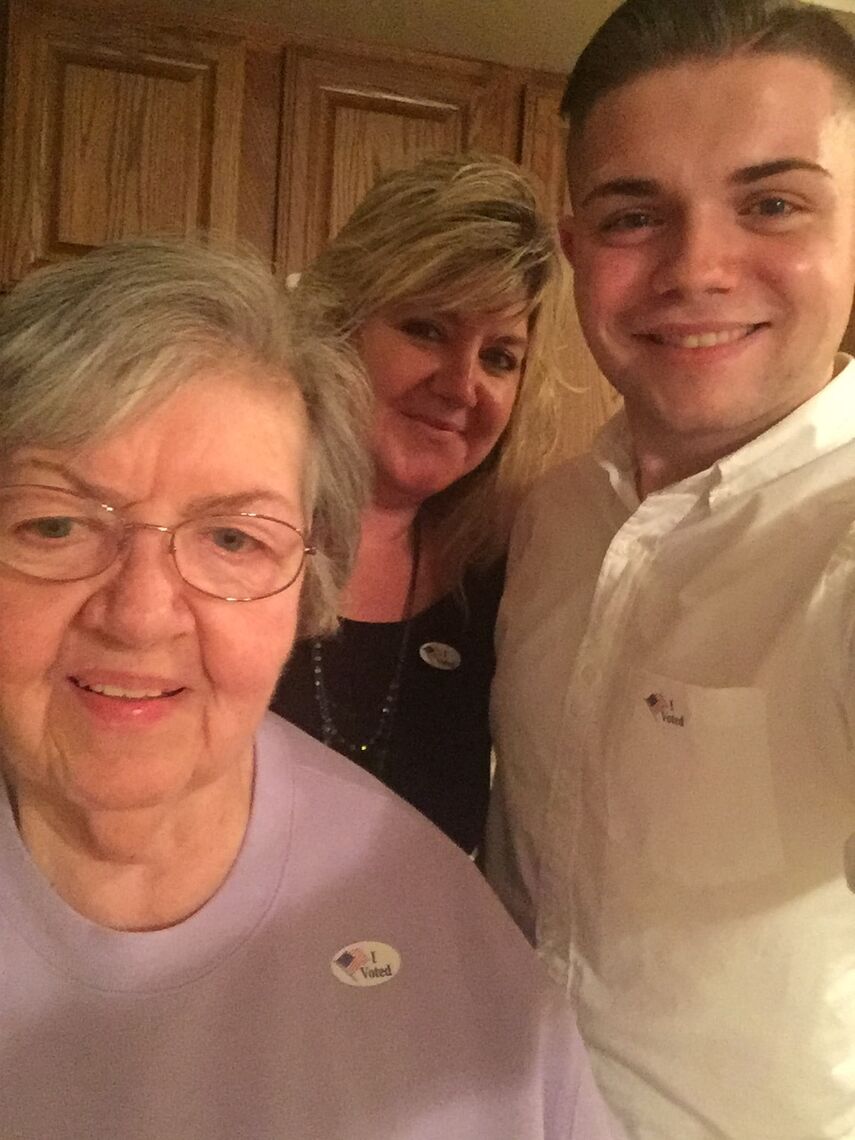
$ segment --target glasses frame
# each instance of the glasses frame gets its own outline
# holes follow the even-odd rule
[[[66,583],[82,581],[97,577],[114,565],[126,546],[131,530],[149,530],[170,536],[168,550],[177,574],[184,584],[204,596],[231,603],[243,603],[262,600],[284,592],[298,579],[305,566],[307,557],[317,555],[317,547],[311,544],[309,537],[303,530],[284,520],[258,512],[240,511],[228,514],[207,516],[201,515],[186,519],[174,526],[126,520],[122,515],[121,509],[88,496],[56,486],[29,483],[25,484],[0,484],[0,491],[20,489],[56,492],[87,503],[95,504],[110,515],[123,528],[114,555],[105,565],[95,572],[71,577],[47,578],[21,570],[0,559],[0,564],[35,581]],[[283,525],[298,536],[302,545],[300,561],[297,570],[287,583],[262,595],[247,597],[225,596],[203,589],[187,579],[181,571],[175,549],[175,535],[184,527],[205,517],[216,518],[251,518]]]

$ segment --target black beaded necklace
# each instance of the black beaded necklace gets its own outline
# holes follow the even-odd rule
[[[366,739],[356,742],[345,737],[335,724],[327,683],[324,676],[322,642],[316,638],[311,643],[314,695],[320,713],[323,742],[350,757],[379,776],[383,775],[398,706],[401,679],[410,637],[421,550],[421,531],[417,516],[413,526],[413,561],[403,614],[403,629],[390,683],[382,702],[379,719],[374,732]]]

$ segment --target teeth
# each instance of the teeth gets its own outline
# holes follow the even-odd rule
[[[82,687],[93,692],[111,697],[115,697],[135,700],[156,698],[164,695],[165,691],[159,690],[155,691],[147,690],[130,690],[110,685],[92,684],[90,685],[83,685]]]
[[[709,348],[732,343],[745,337],[755,326],[744,326],[744,327],[716,333],[712,332],[680,337],[659,336],[655,337],[660,343],[675,347],[690,349]]]

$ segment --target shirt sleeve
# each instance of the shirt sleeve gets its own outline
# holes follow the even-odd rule
[[[526,938],[534,945],[536,913],[533,895],[536,869],[533,850],[527,854],[520,840],[519,815],[525,805],[514,802],[514,795],[522,794],[519,780],[505,768],[499,737],[495,730],[497,720],[502,716],[501,700],[494,684],[491,707],[496,767],[491,793],[481,861],[482,868],[489,882]],[[533,526],[530,495],[519,511],[511,536],[506,573],[506,584],[497,620],[496,647],[497,655],[502,652],[503,631],[508,621],[508,611],[514,608],[513,591],[520,577],[520,564],[529,545]]]

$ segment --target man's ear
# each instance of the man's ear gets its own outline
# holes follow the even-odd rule
[[[558,230],[560,243],[563,251],[570,265],[574,266],[574,218],[570,213],[562,217],[558,224]]]

